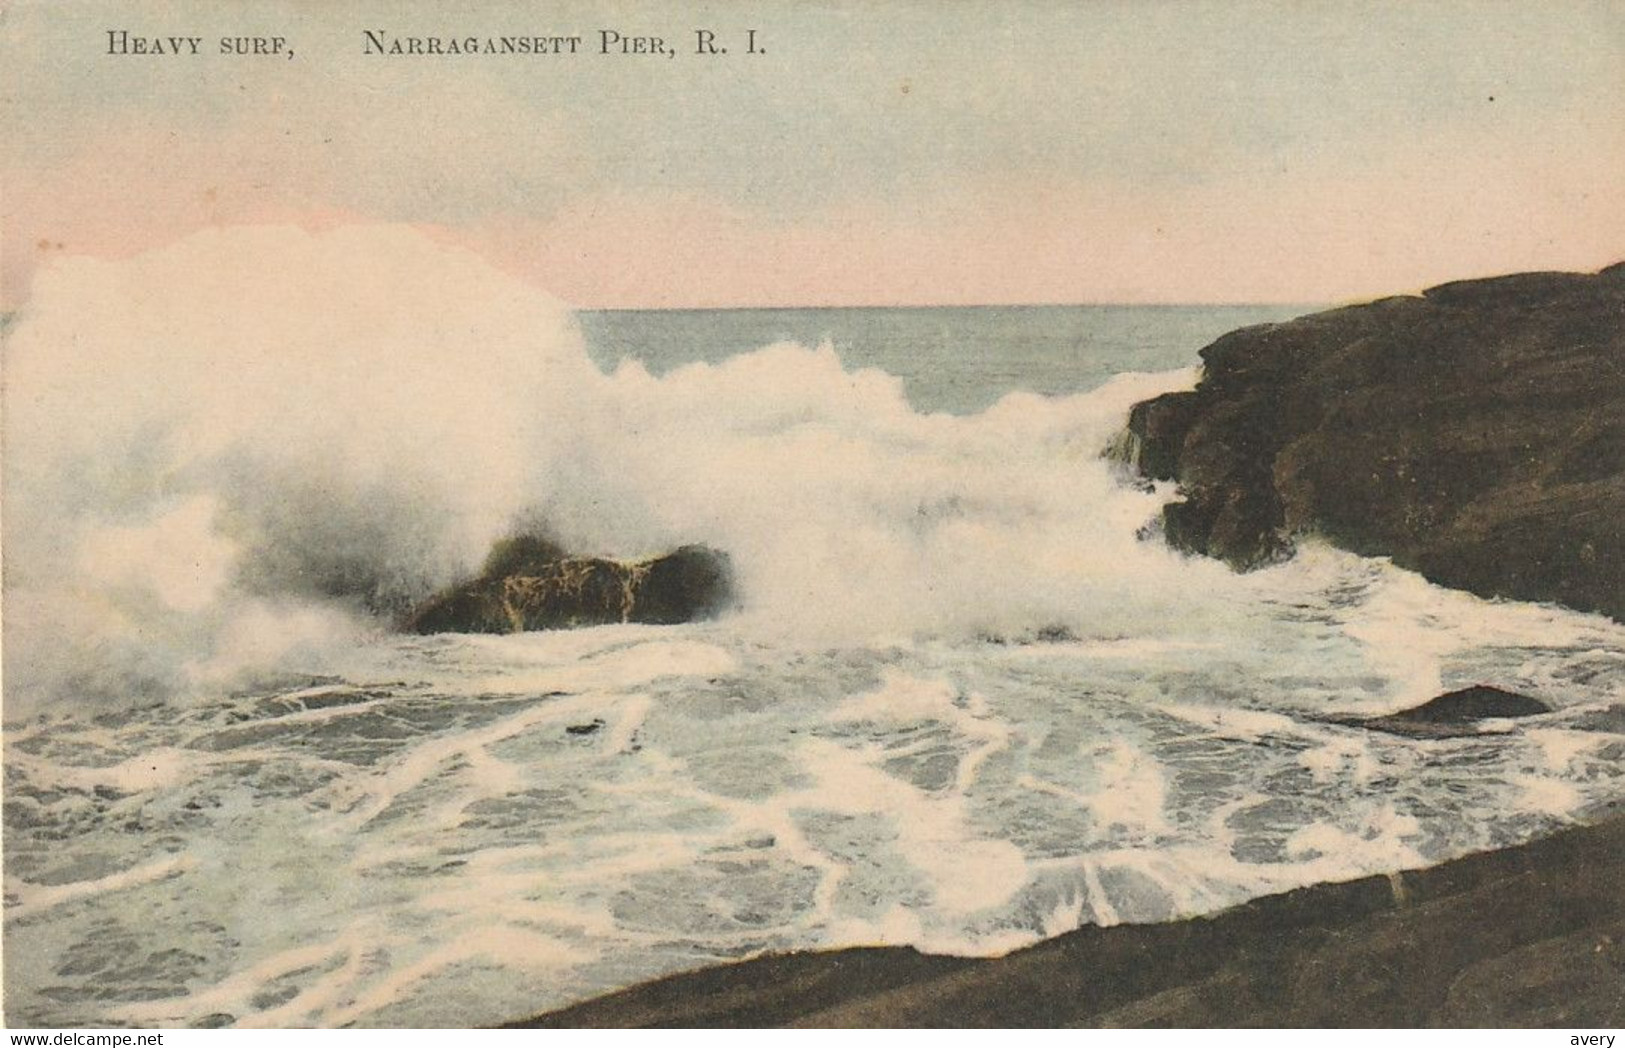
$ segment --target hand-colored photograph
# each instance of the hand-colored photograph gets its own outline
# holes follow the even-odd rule
[[[1612,0],[1543,3],[1224,0],[390,2],[0,1],[0,553],[3,557],[3,1022],[13,1028],[957,1027],[1620,1028],[1625,1015],[1625,7]]]

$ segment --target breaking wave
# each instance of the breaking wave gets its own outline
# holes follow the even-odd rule
[[[379,620],[473,568],[497,536],[539,522],[580,553],[637,556],[687,542],[708,542],[734,555],[748,621],[769,632],[841,641],[945,632],[1008,633],[1059,625],[1087,635],[1141,634],[1188,596],[1188,566],[1132,538],[1157,499],[1118,484],[1097,457],[1132,400],[1170,384],[1169,376],[1120,380],[1095,394],[1053,399],[1015,393],[974,418],[915,413],[893,376],[843,367],[833,350],[785,344],[656,378],[634,363],[607,376],[591,364],[569,309],[471,255],[406,228],[348,228],[322,233],[270,226],[207,231],[129,261],[65,260],[44,274],[6,342],[5,507],[10,713],[61,700],[142,701],[233,685],[282,667],[319,668],[327,652],[377,628]]]

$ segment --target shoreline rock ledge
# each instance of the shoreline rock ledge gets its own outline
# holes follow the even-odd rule
[[[1250,901],[1210,915],[1157,924],[1082,927],[994,959],[934,956],[897,946],[776,954],[666,977],[508,1025],[519,1028],[646,1027],[1177,1027],[1507,1027],[1609,1028],[1625,1022],[1625,879],[1617,875],[1625,843],[1625,815],[1610,806],[1596,813],[1598,821],[1515,847],[1465,856],[1428,868],[1315,885]]]
[[[1134,406],[1119,455],[1150,479],[1178,481],[1181,498],[1163,510],[1163,533],[1174,547],[1219,558],[1244,571],[1291,556],[1294,538],[1314,534],[1355,553],[1387,557],[1437,583],[1490,597],[1548,601],[1625,620],[1625,262],[1594,273],[1529,273],[1449,283],[1425,291],[1230,332],[1202,350],[1203,377],[1194,391],[1167,394]]]
[[[425,634],[446,632],[505,633],[627,623],[667,625],[714,617],[724,611],[733,598],[731,562],[725,553],[700,545],[684,546],[670,553],[637,562],[573,556],[543,537],[517,536],[496,543],[478,578],[443,590],[409,612],[401,624],[404,631]]]

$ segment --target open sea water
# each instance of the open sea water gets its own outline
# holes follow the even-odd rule
[[[569,312],[466,257],[426,243],[261,234],[262,240],[192,243],[136,262],[87,264],[45,283],[9,333],[5,772],[5,1012],[10,1025],[464,1026],[514,1019],[653,977],[768,951],[885,943],[966,955],[998,954],[1083,925],[1173,920],[1305,884],[1415,866],[1534,838],[1625,798],[1625,630],[1603,618],[1445,591],[1386,563],[1308,544],[1293,561],[1245,576],[1173,553],[1145,529],[1172,490],[1135,484],[1103,457],[1135,400],[1193,382],[1197,350],[1224,331],[1301,312],[1267,306]],[[541,520],[580,551],[633,557],[699,540],[729,551],[739,571],[739,607],[715,622],[504,636],[398,636],[372,614],[467,572],[512,520]],[[1556,711],[1457,739],[1413,740],[1336,724],[1332,718],[1390,712],[1476,682],[1538,695]],[[226,307],[166,289],[205,259],[226,273],[245,256],[311,275],[310,287]],[[405,284],[328,307],[321,290],[382,251]],[[249,374],[207,373],[226,346]],[[294,320],[261,334],[255,310]]]

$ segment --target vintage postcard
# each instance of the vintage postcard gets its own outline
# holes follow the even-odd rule
[[[1625,5],[1600,2],[872,2],[0,0],[0,332],[3,336],[4,1022],[15,1028],[646,1026],[1391,1026],[1619,1028],[1625,1014]]]

